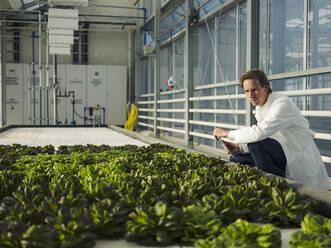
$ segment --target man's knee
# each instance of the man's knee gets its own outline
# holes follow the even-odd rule
[[[248,143],[247,146],[250,153],[264,149],[263,148],[263,146],[261,142],[259,141],[260,142]]]

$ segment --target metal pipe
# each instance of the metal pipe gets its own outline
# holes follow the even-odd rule
[[[53,55],[53,94],[54,100],[53,105],[54,111],[53,115],[54,113],[54,125],[58,124],[57,123],[57,98],[56,94],[57,86],[56,69],[56,59],[57,61],[56,55]]]
[[[75,111],[75,107],[74,109],[75,103],[75,92],[73,91],[69,91],[69,97],[72,92],[72,106],[73,104],[72,109],[73,107],[72,116],[72,125],[74,126],[76,122],[75,121],[74,115]]]
[[[28,21],[14,20],[5,20],[1,19],[0,21],[2,22],[6,22],[10,23],[14,22],[18,23],[22,23],[35,24],[39,24],[39,22],[37,21]]]
[[[140,9],[142,9],[137,7],[123,6],[110,5],[98,4],[90,4],[89,2],[89,6],[96,7],[100,7],[115,8],[130,9],[136,9],[134,10]]]
[[[31,11],[27,10],[22,10],[8,9],[0,9],[0,12],[4,11],[15,12],[20,13],[18,14],[31,13],[37,13],[41,12],[38,10],[34,10],[36,11],[30,10]]]
[[[147,12],[146,8],[138,8],[144,12],[144,45],[146,45],[147,31]]]
[[[41,58],[41,54],[42,36],[41,18],[41,14],[39,11],[39,110],[40,114],[39,115],[40,125],[42,125],[42,71]]]
[[[121,25],[134,26],[137,24],[133,23],[131,23],[125,22],[127,23],[119,22],[106,22],[102,21],[104,22],[98,21],[79,21],[80,25],[81,23],[96,24],[104,24],[117,25]],[[88,31],[90,31],[89,28]]]
[[[28,57],[28,65],[29,67],[27,71],[28,75],[27,74],[28,82],[28,94],[29,92],[28,99],[28,121],[31,126],[31,119],[32,121],[31,112],[31,83],[30,66],[30,57]]]
[[[49,124],[49,91],[48,93],[49,89],[49,38],[47,34],[46,39],[46,72],[46,105],[46,122],[48,126]]]
[[[102,17],[113,18],[120,18],[127,19],[125,18],[131,19],[129,18],[134,19],[142,19],[145,17],[133,16],[124,16],[108,15],[101,15],[85,14],[79,14],[79,16],[94,17],[99,17],[104,18]]]
[[[103,125],[105,125],[105,108],[104,107],[102,108],[103,112]]]
[[[36,74],[35,67],[35,54],[34,39],[36,36],[34,32],[32,32],[32,37],[31,35],[32,41],[32,81],[33,99],[33,127],[37,126],[36,125],[36,108],[35,104],[36,104],[35,85],[35,72]]]
[[[86,125],[86,111],[87,107],[84,107],[84,125]]]

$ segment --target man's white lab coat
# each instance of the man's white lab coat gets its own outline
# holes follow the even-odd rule
[[[287,160],[286,171],[286,177],[304,184],[323,189],[327,189],[331,188],[326,170],[320,155],[319,151],[314,142],[313,137],[313,133],[309,128],[308,122],[301,114],[297,106],[287,96],[274,92],[269,94],[267,101],[262,107],[257,106],[255,116],[258,124],[237,130],[230,131],[228,137],[237,142],[245,152],[248,152],[247,143],[251,143],[259,141],[269,137],[275,139],[281,144]]]

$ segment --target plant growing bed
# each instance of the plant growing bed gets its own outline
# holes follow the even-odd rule
[[[243,165],[225,166],[221,159],[200,154],[190,154],[166,145],[155,144],[145,147],[139,147],[131,145],[117,147],[86,145],[60,146],[56,152],[53,146],[31,147],[16,145],[6,146],[0,144],[0,247],[94,247],[96,239],[106,239],[125,238],[138,244],[163,246],[174,244],[194,245],[201,248],[218,247],[280,247],[280,236],[279,227],[299,227],[306,213],[313,213],[314,202],[302,198],[290,188],[286,181],[278,177],[268,180],[260,170]],[[296,234],[293,244],[304,235]],[[325,237],[330,239],[330,232],[326,232]],[[329,247],[327,246],[310,246],[314,247]]]

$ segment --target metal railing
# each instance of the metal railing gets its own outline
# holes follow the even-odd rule
[[[139,112],[137,125],[142,127],[146,127],[153,131],[154,125],[154,115],[162,113],[185,113],[185,108],[157,108],[155,112],[153,100],[143,100],[147,98],[154,98],[154,93],[140,95],[141,101],[137,101]],[[203,114],[220,114],[243,115],[250,114],[244,109],[220,109],[192,108],[188,110],[190,113]],[[182,119],[161,117],[157,116],[158,125],[156,125],[157,129],[163,131],[175,133],[185,134],[185,129],[174,128],[165,126],[165,123],[179,123],[185,125],[186,122],[185,117]],[[281,93],[290,96],[302,96],[327,95],[331,94],[331,88],[321,88],[317,89],[309,89],[299,90],[281,91]],[[229,123],[218,123],[214,117],[214,121],[194,120],[188,120],[188,124],[203,127],[215,128],[219,126],[229,129],[236,129],[243,128],[244,125],[233,124]],[[231,95],[222,95],[200,96],[190,97],[189,101],[193,102],[208,101],[214,102],[218,100],[246,99],[245,94],[233,94]],[[331,111],[327,110],[302,110],[301,112],[304,117],[327,117],[331,118]],[[194,91],[197,91],[205,89],[214,89],[220,87],[224,87],[239,84],[233,80],[232,82],[220,83],[194,87]],[[190,130],[189,133],[190,136],[198,137],[210,140],[214,140],[212,133],[204,133],[198,130]],[[158,105],[185,102],[185,98],[176,98],[172,99],[165,99],[156,101]],[[315,132],[315,139],[331,141],[331,134],[329,133]],[[178,93],[182,93],[186,94],[186,90],[172,90],[174,91],[163,92],[159,95],[174,95]],[[323,162],[331,163],[331,156],[322,155]],[[277,79],[273,75],[272,79]],[[152,113],[152,116],[147,115]],[[216,141],[214,145],[216,148]]]

